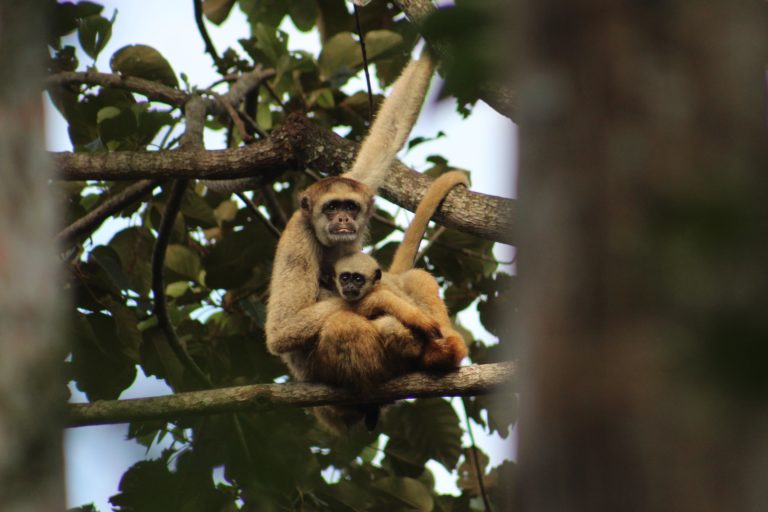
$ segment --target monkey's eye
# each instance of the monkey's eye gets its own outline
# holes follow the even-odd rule
[[[345,272],[340,274],[339,278],[342,283],[345,283],[349,281],[351,277],[351,275],[349,272]]]
[[[323,206],[323,212],[333,212],[337,210],[340,206],[340,202],[336,200],[334,200],[327,203]]]
[[[341,207],[346,211],[351,212],[356,212],[360,210],[358,203],[352,200],[347,200],[342,203]]]
[[[361,285],[365,282],[365,279],[363,275],[359,274],[354,274],[353,278],[353,282],[356,284]]]

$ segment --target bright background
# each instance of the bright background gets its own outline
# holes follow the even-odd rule
[[[517,150],[515,125],[480,101],[466,120],[456,114],[454,101],[436,103],[434,98],[440,80],[434,80],[431,93],[411,136],[433,137],[441,130],[446,136],[417,146],[400,159],[418,171],[429,167],[426,157],[435,154],[445,156],[451,165],[472,171],[472,191],[508,197],[516,197],[515,185]],[[192,85],[207,87],[218,78],[195,24],[191,0],[139,1],[102,0],[103,16],[110,18],[117,9],[117,16],[110,41],[95,63],[100,71],[109,72],[109,57],[124,45],[142,43],[154,47],[167,59],[177,74],[184,71]],[[67,506],[72,507],[93,502],[100,511],[112,510],[107,499],[117,493],[120,478],[126,469],[138,460],[157,457],[163,446],[153,446],[148,452],[135,442],[126,440],[127,424],[67,429],[65,433],[67,488]],[[208,31],[219,54],[229,47],[240,50],[237,39],[249,36],[249,27],[244,15],[235,6],[226,22],[219,27],[207,22]],[[477,445],[490,456],[491,467],[495,467],[506,458],[514,458],[514,435],[506,440],[483,434],[482,428],[473,424]],[[72,147],[67,134],[66,123],[48,101],[46,111],[47,122],[46,143],[50,151],[71,151]],[[120,395],[121,399],[163,395],[171,392],[164,382],[146,377],[140,372],[134,384]],[[300,33],[287,18],[280,28],[290,34],[289,49],[305,49],[317,55],[320,47],[317,32]],[[458,494],[454,480],[441,465],[432,462],[427,465],[435,475],[438,492]],[[459,321],[486,343],[497,343],[497,339],[483,329],[473,313],[462,313]],[[93,245],[105,242],[124,225],[107,223],[92,238]],[[206,132],[207,149],[224,148],[224,135],[216,132]],[[513,261],[514,248],[496,244],[495,255],[501,261]],[[344,89],[350,92],[364,89],[364,80],[351,80]],[[92,63],[88,56],[79,51],[80,69]],[[71,386],[73,401],[86,401],[84,395]],[[78,47],[75,37],[65,43]],[[379,90],[374,80],[374,93]],[[387,202],[379,199],[380,206]]]

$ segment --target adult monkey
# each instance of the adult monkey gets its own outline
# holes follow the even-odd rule
[[[300,197],[301,208],[290,219],[278,242],[272,272],[265,327],[268,350],[284,359],[295,377],[301,380],[313,380],[342,385],[352,384],[363,390],[388,377],[376,324],[351,311],[340,313],[344,300],[337,297],[320,300],[320,276],[328,274],[337,258],[360,251],[373,206],[373,198],[397,153],[404,144],[420,110],[434,70],[434,63],[426,48],[418,60],[410,62],[395,83],[392,92],[381,107],[350,171],[338,177],[325,178],[308,187]],[[326,324],[326,320],[332,313],[342,320]],[[329,359],[340,363],[329,368],[323,363]],[[412,338],[405,328],[403,335]]]

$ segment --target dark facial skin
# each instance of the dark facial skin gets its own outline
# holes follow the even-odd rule
[[[331,200],[324,204],[322,208],[322,212],[328,220],[330,225],[329,230],[329,234],[355,234],[357,231],[357,218],[361,210],[360,205],[356,202],[352,200]]]
[[[344,272],[339,275],[339,284],[340,292],[344,297],[345,299],[350,300],[355,299],[359,297],[362,289],[366,282],[365,276],[359,273]]]

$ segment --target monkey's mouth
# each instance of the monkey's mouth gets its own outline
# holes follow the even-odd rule
[[[359,291],[355,290],[344,290],[343,292],[344,298],[348,300],[355,299],[359,296]]]
[[[355,231],[351,230],[344,231],[335,231],[329,233],[329,238],[334,242],[351,242],[357,240],[357,235]]]

